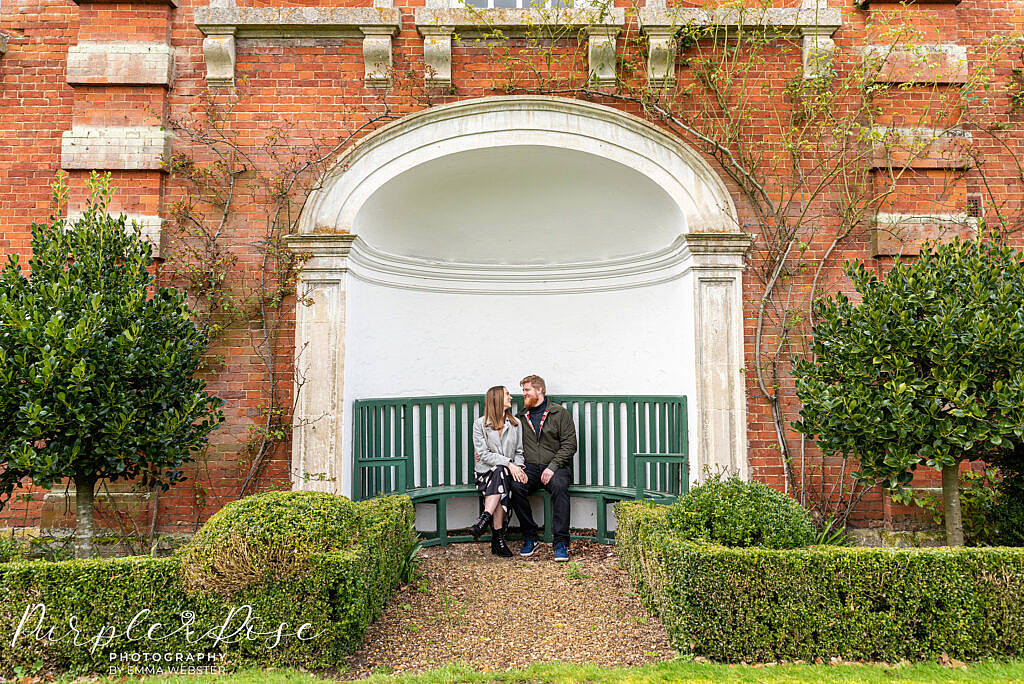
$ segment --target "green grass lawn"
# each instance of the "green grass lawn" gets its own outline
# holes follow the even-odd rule
[[[679,660],[633,668],[612,669],[595,666],[582,666],[556,663],[535,665],[525,669],[486,674],[458,665],[451,665],[419,675],[394,675],[380,674],[359,681],[368,684],[439,684],[451,682],[673,682],[922,682],[1024,682],[1024,663],[974,663],[965,667],[946,667],[932,662],[900,665],[791,665],[754,666],[699,663]],[[239,684],[251,682],[270,684],[300,684],[325,681],[311,674],[296,670],[252,669],[225,676],[149,677],[142,680],[164,684],[202,684],[211,683]]]

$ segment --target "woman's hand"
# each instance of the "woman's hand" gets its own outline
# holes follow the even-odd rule
[[[508,467],[513,478],[515,480],[521,483],[525,483],[529,480],[524,470],[519,466],[515,464],[510,463]]]

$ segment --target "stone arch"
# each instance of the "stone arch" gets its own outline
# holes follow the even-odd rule
[[[677,203],[685,218],[684,232],[730,232],[739,224],[734,203],[720,177],[698,153],[645,120],[610,107],[566,98],[538,96],[506,96],[468,100],[427,109],[387,125],[359,141],[336,161],[319,190],[310,198],[299,225],[300,234],[351,231],[356,214],[369,196],[390,180],[416,166],[437,158],[468,150],[517,145],[538,145],[574,150],[613,160],[649,177]]]
[[[699,154],[646,121],[607,106],[556,97],[508,96],[463,101],[418,112],[374,131],[340,157],[305,205],[297,234],[287,237],[290,248],[306,256],[299,278],[301,301],[296,314],[297,405],[292,460],[293,487],[351,494],[347,427],[346,350],[358,347],[361,340],[349,328],[350,299],[364,284],[464,297],[470,295],[563,295],[649,288],[673,282],[673,305],[685,322],[679,345],[689,372],[691,478],[706,464],[747,472],[745,395],[742,373],[743,355],[742,268],[750,238],[739,232],[735,206],[721,178]],[[586,251],[602,240],[580,240],[582,258],[566,253],[546,264],[527,263],[517,256],[496,264],[491,255],[451,260],[446,252],[424,253],[408,231],[394,230],[404,217],[393,212],[382,218],[380,206],[394,207],[439,164],[479,164],[481,154],[508,161],[525,148],[546,151],[550,159],[582,173],[598,168],[613,183],[633,184],[639,208],[658,205],[658,215],[630,230],[641,250],[622,248],[620,253]],[[619,225],[611,222],[598,235],[613,236]],[[646,244],[643,236],[657,232],[656,239]],[[601,178],[584,184],[601,186]]]

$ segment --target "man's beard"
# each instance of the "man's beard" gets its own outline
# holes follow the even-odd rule
[[[535,407],[541,403],[537,398],[533,397],[524,397],[524,408],[529,409]]]

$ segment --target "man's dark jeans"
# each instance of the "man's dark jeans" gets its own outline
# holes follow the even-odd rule
[[[570,504],[568,489],[570,482],[570,469],[563,467],[556,470],[547,485],[541,485],[541,475],[547,466],[536,464],[525,464],[524,469],[529,481],[523,483],[512,481],[512,505],[518,519],[525,540],[536,540],[540,529],[534,521],[528,496],[542,486],[551,494],[553,511],[553,542],[569,542]]]

